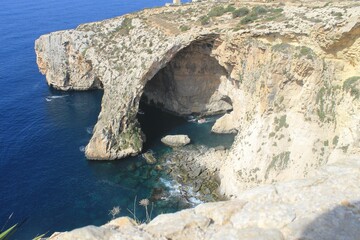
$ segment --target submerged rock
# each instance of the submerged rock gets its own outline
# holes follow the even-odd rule
[[[167,135],[161,139],[161,142],[171,147],[181,147],[186,145],[190,143],[191,140],[190,139],[187,135]]]
[[[142,155],[148,164],[155,164],[157,161],[152,152],[149,151],[147,152]]]
[[[214,168],[206,168],[204,164],[205,162],[214,161],[216,162],[221,151],[215,151],[201,145],[189,145],[182,148],[172,150],[173,151],[162,156],[163,162],[163,167],[165,171],[172,170],[167,172],[171,177],[173,179],[182,186],[183,196],[186,201],[190,199],[197,199],[201,201],[214,201],[224,199],[218,191],[219,183],[218,169]],[[210,164],[206,165],[210,167]]]

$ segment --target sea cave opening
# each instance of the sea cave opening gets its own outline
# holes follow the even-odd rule
[[[138,118],[141,125],[142,130],[146,137],[144,148],[144,152],[151,147],[153,141],[171,133],[186,134],[180,131],[170,131],[178,126],[186,124],[190,116],[193,120],[206,119],[210,116],[217,116],[232,111],[232,102],[229,96],[225,93],[224,84],[227,81],[228,73],[211,54],[214,44],[214,40],[203,40],[201,41],[196,41],[178,52],[175,56],[146,83],[140,102]],[[214,122],[216,117],[211,117],[212,121],[211,126]],[[208,129],[210,134],[211,127]]]

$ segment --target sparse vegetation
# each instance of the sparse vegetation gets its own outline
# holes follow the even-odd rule
[[[21,221],[23,222],[17,223],[15,224],[10,227],[7,227],[7,225],[11,219],[13,215],[13,213],[12,213],[5,222],[3,226],[1,227],[0,232],[0,240],[7,240],[11,239],[11,236],[24,224],[26,220]],[[43,238],[47,233],[39,235],[38,235],[34,238],[31,239],[33,240],[39,240]]]
[[[230,5],[229,4],[225,10],[225,12],[234,12],[236,9],[234,6]]]
[[[145,222],[148,223],[151,221],[152,217],[153,208],[154,204],[155,203],[151,202],[151,206],[150,213],[148,207],[150,205],[150,201],[147,199],[142,199],[137,203],[141,206],[144,207],[145,211],[146,218]],[[136,214],[137,198],[137,196],[135,196],[133,206],[133,210],[127,209],[128,211],[132,216],[135,221],[139,224],[143,223],[138,219],[138,218]]]
[[[268,9],[265,8],[261,6],[255,6],[252,10],[252,14],[255,15],[262,15],[268,12]]]
[[[355,99],[359,99],[360,95],[360,91],[358,87],[357,86],[358,81],[360,80],[360,76],[353,76],[355,77],[351,77],[345,80],[343,84],[343,90],[347,92],[350,92],[350,95],[354,97]]]
[[[349,146],[350,145],[345,145],[347,146],[342,146],[341,148],[343,152],[343,153],[347,153]]]
[[[230,5],[225,8],[222,6],[217,6],[211,9],[208,14],[209,17],[216,17],[221,16],[226,13],[228,12],[232,12],[236,10],[235,9],[233,6]]]
[[[248,8],[244,7],[237,9],[232,12],[232,14],[233,18],[242,17],[247,15],[248,13],[249,15],[250,10]]]
[[[242,20],[241,18],[240,24],[244,24],[242,25],[248,24],[253,22],[257,19],[257,15],[247,15],[249,16],[245,16]]]
[[[324,99],[325,89],[323,86],[319,91],[316,98],[316,103],[319,104],[319,110],[318,108],[317,113],[319,117],[319,119],[323,122],[324,122],[326,115],[324,108]]]
[[[339,90],[339,86],[333,86],[328,83],[325,82],[323,87],[321,88],[320,89],[316,96],[316,104],[318,104],[317,114],[321,122],[333,122],[336,120],[335,111],[336,105],[335,92]]]
[[[276,8],[269,10],[273,13],[282,13],[283,11],[283,9],[281,8]]]
[[[253,22],[257,20],[258,19],[264,19],[264,20],[269,21],[273,20],[281,16],[282,16],[282,12],[283,10],[282,8],[270,9],[260,6],[257,6],[253,7],[249,15],[248,12],[245,17],[241,19],[240,24],[248,24]],[[268,12],[269,14],[266,19],[263,18]]]
[[[273,21],[283,16],[282,11],[283,13],[283,9],[281,8],[273,8],[271,9],[270,9],[266,18],[265,17],[265,21]]]
[[[199,20],[202,25],[206,25],[210,23],[210,17],[208,15],[204,15],[200,17]]]
[[[272,160],[267,169],[265,175],[265,179],[267,179],[269,174],[271,170],[274,170],[278,172],[285,169],[287,167],[290,160],[290,151],[286,151],[274,156],[273,156]]]
[[[307,57],[305,58],[309,59],[313,60],[316,55],[312,49],[308,47],[304,46],[300,46],[302,47],[297,47],[298,52],[295,56],[298,58]]]
[[[336,17],[341,17],[344,15],[340,12],[332,12],[331,14]]]
[[[180,30],[183,32],[187,31],[191,28],[189,26],[183,25],[181,27],[180,25]]]
[[[115,29],[115,32],[117,32],[121,34],[122,35],[127,35],[131,32],[129,31],[134,28],[132,25],[132,19],[125,17],[123,21],[120,26]]]
[[[116,206],[112,208],[113,209],[109,211],[109,215],[113,216],[112,217],[112,219],[116,219],[115,218],[119,213],[120,215],[121,208],[118,206]]]
[[[290,127],[289,126],[286,121],[286,115],[284,115],[280,117],[280,119],[276,117],[275,116],[274,123],[276,126],[275,125],[275,130],[276,132],[280,130],[280,129],[284,127],[286,128]]]
[[[287,43],[279,43],[281,44],[277,44],[273,46],[272,45],[272,50],[275,51],[284,53],[288,53],[288,52],[291,47],[291,45]]]
[[[209,11],[208,16],[211,17],[215,17],[223,15],[225,12],[225,8],[222,6],[217,6],[213,8]]]

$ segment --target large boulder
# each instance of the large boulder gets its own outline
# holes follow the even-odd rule
[[[181,147],[186,145],[190,143],[191,140],[190,139],[187,135],[167,135],[161,139],[161,142],[171,147]]]

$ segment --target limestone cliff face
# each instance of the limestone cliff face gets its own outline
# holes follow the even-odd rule
[[[84,90],[92,88],[104,88],[101,111],[91,139],[86,149],[86,156],[90,159],[117,159],[140,153],[144,137],[136,118],[140,99],[143,95],[147,100],[178,114],[198,113],[203,114],[231,111],[215,123],[213,132],[237,132],[236,139],[225,160],[216,164],[220,170],[221,192],[229,196],[239,196],[243,190],[259,184],[306,177],[309,173],[320,166],[350,154],[359,154],[360,124],[359,84],[360,68],[360,7],[352,2],[326,4],[321,3],[279,5],[275,3],[265,5],[265,13],[258,13],[256,21],[239,25],[240,18],[232,18],[231,13],[227,13],[207,19],[203,17],[214,5],[209,3],[148,10],[100,22],[85,24],[73,30],[57,32],[42,36],[36,42],[37,61],[41,72],[46,75],[49,85],[62,90]],[[253,12],[257,11],[254,5],[248,5]],[[233,6],[237,8],[244,6],[235,2]],[[221,7],[227,7],[229,3],[222,3]]]

